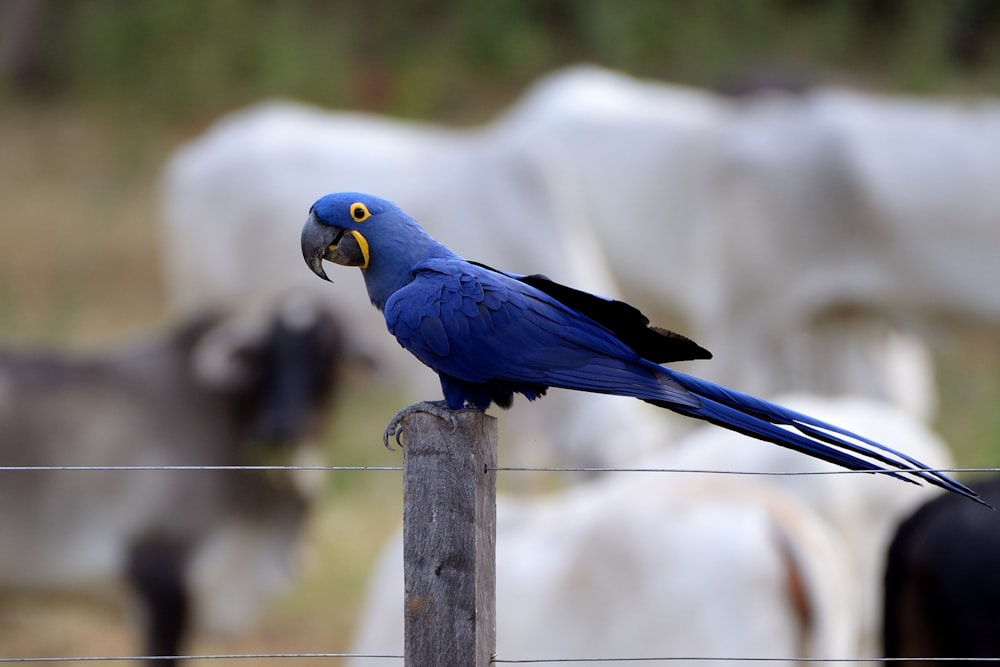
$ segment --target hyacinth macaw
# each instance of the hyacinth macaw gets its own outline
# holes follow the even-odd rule
[[[391,435],[399,438],[403,416],[415,410],[431,412],[445,419],[453,419],[448,410],[510,406],[515,393],[534,401],[552,387],[634,397],[667,409],[794,450],[852,470],[889,470],[891,475],[912,481],[906,474],[976,500],[973,490],[903,454],[843,429],[752,396],[661,366],[665,362],[710,358],[712,354],[684,336],[651,326],[647,317],[632,306],[555,283],[544,276],[512,274],[464,259],[428,235],[417,223],[392,202],[366,194],[348,192],[325,195],[312,205],[301,236],[303,256],[312,272],[329,281],[321,261],[360,267],[371,303],[383,313],[389,331],[403,347],[439,375],[445,401],[421,403],[403,410],[390,422],[383,439],[387,446]]]

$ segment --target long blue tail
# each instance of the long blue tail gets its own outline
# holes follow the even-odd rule
[[[701,400],[697,407],[669,401],[648,401],[661,407],[800,452],[851,470],[879,471],[902,480],[916,483],[909,475],[949,491],[957,493],[988,506],[974,491],[943,473],[932,470],[927,465],[891,448],[842,428],[755,397],[670,369],[662,369],[667,375]]]

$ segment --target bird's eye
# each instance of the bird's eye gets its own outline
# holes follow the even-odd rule
[[[371,214],[365,204],[359,202],[351,204],[350,213],[354,221],[359,222],[366,220]]]

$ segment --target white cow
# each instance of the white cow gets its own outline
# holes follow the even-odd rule
[[[511,144],[549,147],[549,152],[558,155],[561,180],[574,182],[585,216],[569,222],[590,224],[596,231],[614,275],[629,299],[660,322],[678,318],[699,329],[721,306],[725,288],[719,268],[725,233],[717,209],[720,166],[727,132],[736,119],[730,101],[699,89],[643,81],[598,67],[574,67],[541,78],[496,124]]]
[[[844,565],[843,544],[821,519],[782,492],[748,480],[667,476],[653,473],[623,473],[585,483],[551,497],[521,502],[501,497],[498,503],[497,550],[497,657],[510,660],[630,657],[804,658],[853,656],[857,640],[856,602]],[[403,641],[403,574],[401,537],[397,535],[384,549],[373,571],[352,652],[367,654],[402,654]],[[355,658],[352,667],[382,664],[376,660]]]
[[[290,290],[304,290],[328,301],[411,401],[441,395],[436,376],[399,348],[368,301],[358,270],[334,272],[335,285],[322,283],[304,267],[297,238],[311,202],[332,190],[370,191],[393,199],[443,241],[465,256],[518,272],[544,272],[556,280],[610,296],[617,293],[598,240],[586,226],[587,215],[576,181],[564,178],[558,168],[561,157],[542,146],[511,145],[508,135],[494,128],[460,131],[357,114],[335,114],[289,102],[270,102],[227,117],[175,154],[166,168],[163,187],[164,241],[169,290],[175,309],[183,313],[221,306],[255,308]],[[597,403],[597,397],[552,391],[543,410],[529,408],[521,400],[506,421],[507,463],[544,464],[556,461],[604,466],[662,445],[667,433],[663,414],[634,402]],[[613,436],[626,434],[619,449],[611,453],[604,445]],[[585,414],[588,427],[570,438],[568,425],[579,423]]]
[[[892,401],[926,419],[933,414],[935,398],[931,357],[913,332],[913,326],[971,321],[995,324],[1000,318],[1000,297],[989,287],[1000,279],[1000,196],[992,181],[1000,163],[1000,102],[971,103],[896,98],[832,89],[801,96],[768,96],[737,105],[706,92],[642,81],[597,68],[575,68],[553,74],[537,84],[501,122],[518,141],[555,146],[564,157],[564,174],[582,182],[591,223],[627,298],[651,314],[672,308],[690,321],[690,333],[716,352],[715,362],[704,369],[711,378],[757,394],[796,390],[827,394],[860,393]]]
[[[562,179],[578,181],[592,225],[628,300],[662,321],[678,315],[689,324],[689,333],[716,353],[716,360],[703,370],[710,378],[760,395],[793,390],[835,395],[860,392],[899,404],[923,418],[931,417],[935,403],[932,361],[924,345],[889,316],[901,319],[893,304],[868,299],[858,289],[858,264],[869,256],[872,228],[857,221],[853,198],[845,198],[843,181],[852,179],[829,132],[810,118],[815,104],[823,116],[837,116],[811,97],[783,96],[742,105],[705,91],[639,80],[600,68],[580,67],[555,73],[536,84],[498,124],[520,144],[549,146],[562,157]],[[814,266],[812,260],[824,252],[838,267]],[[853,244],[858,254],[838,253],[845,242]],[[819,281],[824,289],[808,289]]]
[[[922,347],[896,337],[893,331],[916,324],[949,325],[971,321],[993,324],[1000,320],[1000,297],[991,286],[1000,280],[1000,193],[993,185],[1000,161],[1000,105],[994,101],[968,103],[883,97],[841,90],[826,90],[801,98],[764,99],[749,106],[727,140],[725,196],[719,199],[727,205],[726,302],[705,340],[710,349],[737,350],[740,354],[718,354],[721,376],[750,391],[792,388],[831,393],[863,393],[887,397],[903,392],[896,402],[913,407],[916,415],[929,418],[934,406],[929,357]]]
[[[879,649],[881,592],[886,550],[898,523],[918,505],[940,492],[936,488],[911,486],[883,475],[825,474],[801,476],[766,476],[766,482],[796,497],[829,522],[842,537],[849,556],[850,584],[862,603],[859,618],[862,630],[859,656],[875,657]],[[825,397],[790,395],[777,398],[782,405],[848,429],[899,450],[933,467],[948,468],[954,464],[948,446],[924,424],[902,409],[864,397]],[[827,472],[841,470],[831,464],[715,427],[702,427],[677,442],[676,449],[643,465],[689,470],[714,470],[758,472]]]
[[[620,474],[543,500],[522,502],[500,499],[498,517],[498,655],[506,658],[631,655],[721,655],[706,649],[732,641],[730,655],[779,655],[778,647],[793,646],[793,624],[786,625],[780,642],[772,629],[744,624],[746,634],[721,635],[740,624],[725,616],[757,618],[746,609],[780,604],[773,589],[779,580],[760,577],[767,551],[746,546],[754,531],[736,528],[780,506],[779,517],[796,516],[838,548],[810,551],[813,567],[822,568],[822,579],[805,588],[837,623],[809,626],[822,637],[836,629],[835,640],[814,639],[821,650],[782,653],[818,657],[873,657],[878,653],[879,609],[886,547],[899,520],[937,491],[878,475],[845,474],[741,476],[689,473]],[[792,451],[707,425],[681,439],[674,450],[630,465],[671,471],[826,472],[840,469]],[[829,398],[791,395],[778,398],[782,404],[843,426],[890,445],[933,466],[947,468],[953,464],[947,446],[921,422],[902,409],[864,397]],[[399,652],[402,587],[401,547],[397,540],[386,547],[373,575],[354,650],[366,653]],[[656,632],[659,620],[683,616],[711,621],[702,629],[678,622],[680,639],[667,631]],[[678,544],[687,545],[691,552],[681,558]],[[841,597],[830,596],[826,586],[833,586]],[[681,592],[662,593],[669,584]]]

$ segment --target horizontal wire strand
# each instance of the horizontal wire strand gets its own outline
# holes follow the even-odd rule
[[[722,474],[731,475],[786,476],[851,475],[851,474],[874,475],[927,472],[942,473],[993,473],[1000,472],[1000,467],[967,468],[922,468],[910,467],[890,468],[879,470],[850,470],[844,469],[816,471],[758,471],[678,468],[614,467],[578,467],[572,466],[532,467],[497,466],[488,469],[496,471],[533,472],[643,472],[666,473]]]
[[[689,657],[677,656],[673,657],[613,657],[579,658],[515,659],[506,659],[494,658],[492,662],[498,664],[554,664],[572,662],[596,663],[635,662],[674,662],[681,661],[704,662],[712,661],[727,662],[750,662],[771,663],[775,662],[848,663],[889,662],[915,661],[928,662],[957,661],[977,661],[1000,662],[1000,657],[992,658],[980,658],[966,657],[962,658],[936,657],[925,658],[917,657],[896,657],[892,658],[874,657],[836,658],[815,658],[811,657],[795,658],[761,657]]]
[[[0,472],[18,471],[25,472],[50,471],[335,471],[403,471],[402,466],[329,466],[307,465],[143,465],[127,466],[105,465],[47,465],[43,466],[0,466]]]
[[[505,472],[591,472],[676,473],[770,476],[873,475],[928,472],[939,473],[1000,473],[1000,467],[948,468],[926,468],[906,467],[877,470],[767,471],[728,470],[651,467],[554,466],[550,467],[490,466],[486,470]],[[0,472],[81,471],[325,471],[332,472],[403,471],[403,466],[331,466],[309,465],[68,465],[45,465],[33,466],[19,465],[15,466],[0,466]]]
[[[490,661],[495,664],[554,664],[574,662],[599,663],[677,662],[681,661],[698,662],[751,662],[764,663],[787,662],[842,663],[902,662],[904,661],[941,662],[946,661],[969,662],[973,661],[1000,662],[1000,657],[856,657],[846,658],[782,657],[647,656],[643,657],[584,657],[513,659],[494,658]],[[286,652],[282,653],[237,653],[158,656],[137,655],[127,656],[65,656],[43,657],[0,657],[0,663],[59,662],[94,662],[147,661],[168,659],[185,661],[194,660],[290,659],[341,659],[354,658],[396,660],[403,660],[405,656],[397,654],[317,652],[303,653]]]
[[[202,654],[159,656],[140,655],[136,656],[79,656],[27,657],[0,657],[0,663],[55,662],[143,661],[164,660],[214,660],[247,659],[325,659],[330,658],[403,659],[403,655],[354,653],[321,653],[254,653]]]

